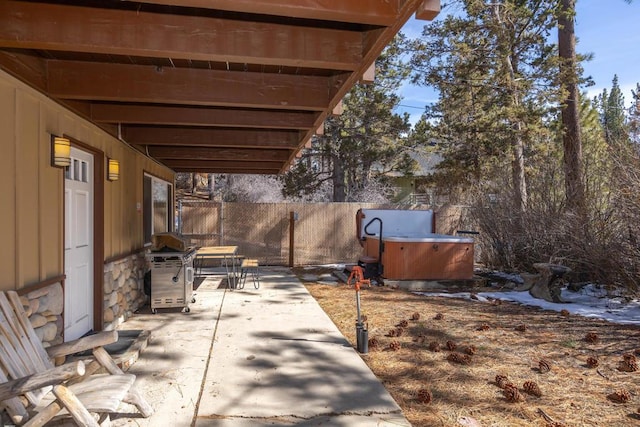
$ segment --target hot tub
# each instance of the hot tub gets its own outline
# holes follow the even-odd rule
[[[433,233],[434,228],[434,215],[432,211],[404,210],[378,210],[362,209],[359,213],[358,225],[359,237],[364,249],[364,257],[378,259],[380,250],[379,221],[373,221],[377,217],[382,223],[382,277],[391,280],[464,280],[473,278],[474,244],[473,238]]]

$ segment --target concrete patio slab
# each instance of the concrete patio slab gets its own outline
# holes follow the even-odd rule
[[[243,290],[218,289],[219,276],[204,281],[196,291],[196,302],[190,305],[191,313],[181,313],[177,310],[161,310],[155,315],[142,311],[122,326],[127,329],[151,329],[152,337],[147,348],[129,371],[138,376],[137,386],[157,412],[149,419],[120,417],[111,424],[150,426],[164,425],[179,426],[333,425],[338,426],[400,425],[409,426],[399,407],[302,284],[286,269],[261,269],[261,289],[247,287]]]

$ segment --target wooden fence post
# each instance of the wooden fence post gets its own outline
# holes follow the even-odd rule
[[[295,219],[296,215],[294,211],[290,211],[289,220],[289,267],[292,268],[294,267],[294,255],[295,233]]]

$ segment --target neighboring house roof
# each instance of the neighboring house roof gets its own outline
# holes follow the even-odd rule
[[[438,153],[422,151],[415,151],[410,153],[410,155],[418,164],[418,170],[414,172],[414,176],[425,176],[432,175],[435,171],[437,165],[443,161],[443,157]]]
[[[369,1],[326,0],[322,1],[290,0],[142,0],[138,1],[52,0],[31,1],[3,0],[0,4],[0,67],[177,172],[274,174],[286,170],[295,159],[296,155],[355,83],[366,78],[376,58],[414,12],[426,19],[433,19],[441,9],[439,0]]]
[[[428,176],[434,173],[436,166],[444,159],[439,153],[428,152],[424,150],[416,149],[408,152],[409,156],[417,162],[417,170],[414,171],[412,176],[420,177],[423,176]],[[394,177],[401,177],[407,175],[394,171],[386,174],[387,176]]]

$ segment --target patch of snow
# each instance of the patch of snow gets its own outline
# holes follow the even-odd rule
[[[626,299],[616,295],[620,294],[607,294],[606,290],[598,286],[587,285],[578,292],[574,292],[562,288],[561,297],[566,303],[553,303],[531,296],[528,291],[490,292],[482,292],[475,294],[473,299],[483,302],[488,302],[492,299],[497,299],[519,303],[528,306],[538,307],[559,312],[564,309],[574,314],[590,318],[600,318],[615,323],[640,325],[640,301],[636,299]],[[415,292],[420,295],[467,299],[471,300],[471,293],[467,292],[453,293],[437,293]]]

